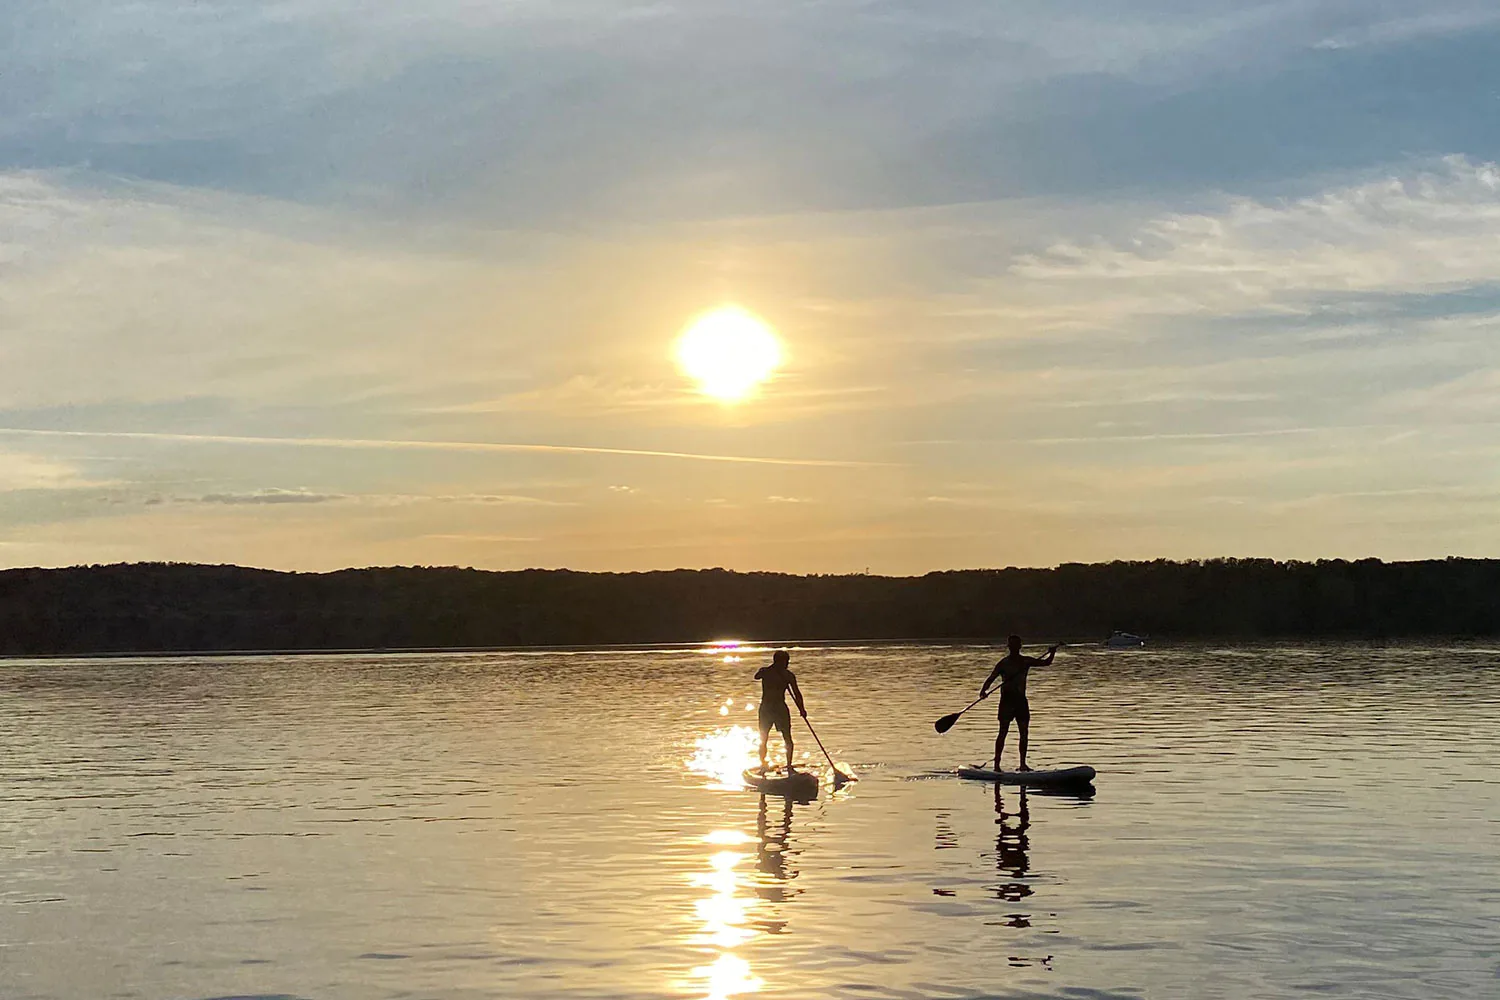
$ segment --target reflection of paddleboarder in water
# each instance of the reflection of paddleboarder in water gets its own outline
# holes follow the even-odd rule
[[[793,813],[793,800],[782,797],[780,814],[773,823],[768,806],[768,798],[762,794],[757,817],[757,830],[758,842],[756,869],[767,878],[759,880],[755,891],[759,897],[770,902],[784,902],[801,892],[789,884],[798,877],[798,871],[787,864],[791,853],[791,829]],[[785,925],[777,921],[776,930]]]
[[[788,774],[792,773],[794,744],[791,729],[790,711],[785,699],[786,693],[790,691],[802,717],[807,718],[805,704],[794,674],[789,667],[790,653],[779,649],[773,656],[772,664],[761,669],[754,675],[763,685],[758,717],[760,738],[759,756],[761,772],[766,771],[769,734],[773,727],[782,734],[786,750]]]
[[[998,783],[995,787],[995,811],[997,815],[996,862],[997,870],[1002,877],[1011,879],[996,886],[993,891],[998,899],[1015,904],[1020,904],[1035,892],[1026,880],[1030,877],[1028,832],[1030,824],[1026,790],[1024,786],[1018,790],[1018,812],[1007,812]],[[1007,963],[1015,969],[1036,965],[1050,969],[1052,956],[1010,955]],[[1026,912],[1006,913],[1005,926],[1020,930],[1032,927],[1031,914]]]
[[[1000,701],[998,709],[999,732],[996,739],[994,764],[997,771],[1002,769],[1001,758],[1006,738],[1012,719],[1017,723],[1019,734],[1019,771],[1031,770],[1026,762],[1029,724],[1029,706],[1026,695],[1026,682],[1029,669],[1034,666],[1045,666],[1052,663],[1058,646],[1051,646],[1044,657],[1032,657],[1021,654],[1021,638],[1015,634],[1008,637],[1008,654],[999,661],[981,688],[981,698],[986,697],[995,679],[1000,678]]]
[[[1012,882],[997,887],[996,894],[1002,899],[1015,903],[1032,894],[1033,890],[1023,880],[1029,876],[1029,814],[1025,787],[1019,789],[1019,812],[1006,813],[1000,787],[997,783],[994,790],[995,810],[999,829],[996,837],[997,870],[1001,875],[1010,877]],[[1030,925],[1025,914],[1012,914],[1011,926],[1024,927]],[[1016,820],[1016,825],[1010,825],[1009,820]]]

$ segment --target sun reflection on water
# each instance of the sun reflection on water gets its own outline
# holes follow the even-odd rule
[[[705,734],[696,741],[694,752],[685,762],[690,771],[707,776],[714,780],[713,787],[732,790],[744,788],[743,771],[758,764],[759,737],[757,730],[741,725],[734,725]]]
[[[700,652],[719,659],[722,663],[731,665],[743,662],[744,655],[755,651],[759,648],[736,639],[721,639],[704,644]]]
[[[703,838],[705,843],[716,845],[741,845],[755,842],[754,838],[740,831],[732,830],[715,830]]]
[[[702,938],[716,947],[729,950],[749,939],[754,933],[744,927],[749,901],[734,894],[737,884],[736,866],[749,855],[732,851],[721,851],[709,858],[711,872],[696,875],[693,884],[712,890],[712,895],[697,901],[695,909],[705,928]]]
[[[710,965],[693,969],[695,977],[707,980],[707,1000],[726,1000],[731,997],[758,991],[764,982],[753,975],[748,962],[728,952],[722,954]]]
[[[704,894],[693,902],[694,929],[687,940],[705,952],[705,963],[691,968],[690,981],[679,984],[693,996],[724,1000],[759,991],[766,985],[738,952],[759,935],[784,933],[787,923],[781,907],[799,894],[792,836],[793,800],[760,795],[754,834],[729,827],[715,829],[700,837],[707,850],[700,863],[702,867],[688,875],[689,883]],[[713,789],[744,790],[744,772],[758,763],[759,733],[746,725],[731,725],[699,736],[685,765],[694,773],[710,778]],[[724,699],[721,710],[735,705],[734,699]]]
[[[695,914],[701,926],[692,939],[694,943],[714,950],[718,953],[711,963],[695,967],[691,971],[696,988],[705,990],[708,1000],[721,1000],[759,990],[764,983],[753,974],[749,962],[734,953],[735,949],[755,936],[757,931],[749,926],[751,909],[760,902],[752,896],[739,894],[745,880],[739,867],[753,856],[748,852],[729,849],[755,842],[755,838],[736,830],[720,829],[703,836],[704,843],[717,848],[707,859],[707,870],[693,874],[692,885],[708,890],[708,894],[695,902]]]

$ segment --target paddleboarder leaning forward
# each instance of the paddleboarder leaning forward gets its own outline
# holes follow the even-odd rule
[[[760,669],[754,676],[763,684],[759,712],[760,747],[759,752],[761,772],[766,771],[769,734],[772,728],[779,730],[783,737],[786,749],[788,774],[793,772],[793,740],[791,729],[790,711],[785,699],[786,692],[790,690],[802,717],[807,718],[805,704],[794,674],[789,667],[790,653],[779,649],[773,656],[773,663]]]
[[[1008,637],[1008,654],[999,661],[980,689],[981,698],[986,696],[996,679],[1000,679],[1000,701],[998,709],[999,729],[995,746],[995,770],[1002,770],[1001,756],[1012,719],[1017,723],[1019,734],[1019,771],[1031,770],[1026,762],[1029,721],[1029,706],[1026,695],[1026,682],[1029,669],[1034,666],[1045,666],[1052,663],[1058,646],[1051,646],[1043,657],[1032,657],[1021,654],[1022,639],[1015,634]]]

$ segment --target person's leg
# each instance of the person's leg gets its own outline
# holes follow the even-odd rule
[[[789,717],[782,723],[781,730],[786,750],[787,762],[787,771],[789,775],[792,772],[794,759],[794,742],[792,734],[792,728]]]
[[[767,768],[767,763],[768,743],[771,727],[768,722],[762,719],[760,723],[760,739],[759,750],[760,770],[763,774]]]
[[[1029,729],[1029,711],[1024,711],[1017,716],[1017,723],[1019,735],[1019,750],[1020,762],[1018,770],[1025,771],[1030,770],[1027,761],[1027,756]]]
[[[994,769],[997,771],[1001,770],[1001,759],[1010,724],[1010,719],[1008,715],[1002,714],[999,721],[999,728],[995,748]]]

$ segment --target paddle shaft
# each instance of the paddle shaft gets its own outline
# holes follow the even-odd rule
[[[984,700],[990,695],[986,692],[965,708],[942,718],[935,723],[935,727],[939,734],[945,733],[953,727],[961,716]]]
[[[961,716],[981,702],[987,699],[990,692],[986,692],[977,698],[957,714],[957,716]]]
[[[826,750],[807,716],[804,711],[802,717],[809,730],[833,771],[836,777],[843,778],[849,780],[837,767]]]

